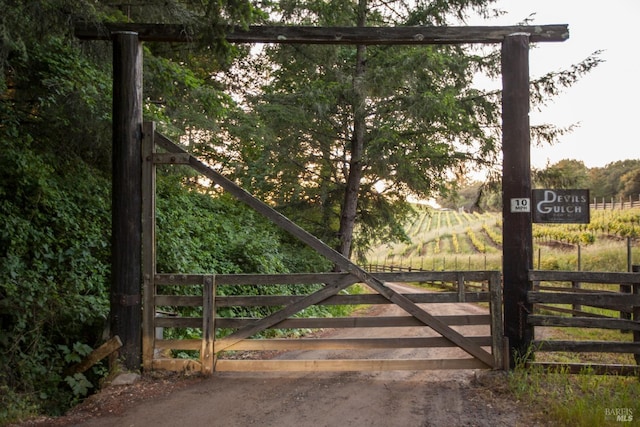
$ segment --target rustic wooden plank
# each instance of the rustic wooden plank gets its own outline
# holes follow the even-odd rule
[[[253,196],[233,182],[193,156],[190,156],[190,165],[196,170],[209,178],[241,202],[245,204],[325,257],[341,269],[349,273],[433,329],[488,365],[493,366],[494,360],[492,355],[428,313],[407,298],[387,286],[381,281],[352,262],[347,258],[291,221],[283,215]],[[350,284],[342,284],[328,286],[308,296],[300,303],[293,304],[274,314],[258,321],[253,325],[241,329],[230,335],[216,348],[220,351],[234,343],[255,334],[262,329],[267,328],[306,307],[336,294]],[[157,144],[169,152],[187,152],[162,135],[156,134]]]
[[[292,295],[288,296],[278,295],[267,295],[263,296],[216,296],[216,306],[221,307],[248,306],[281,306],[303,299],[304,295]],[[391,304],[386,298],[376,294],[360,294],[358,295],[338,295],[330,297],[316,304],[318,305],[358,305]],[[156,306],[185,306],[196,307],[202,305],[202,298],[198,296],[170,295],[156,295],[155,300]],[[453,303],[458,302],[458,295],[453,293],[429,293],[427,294],[403,294],[414,303]],[[465,301],[469,303],[489,302],[489,295],[484,293],[465,293]]]
[[[292,303],[300,300],[306,297],[301,295],[297,296],[293,295],[289,296],[267,295],[263,296],[221,296],[216,298],[216,302],[219,307],[242,306],[279,306]],[[382,296],[377,294],[359,294],[357,295],[337,295],[329,297],[327,299],[317,303],[317,305],[358,305],[391,304],[388,300]],[[459,296],[454,293],[428,293],[424,294],[402,294],[415,303],[452,303],[459,302]],[[465,293],[465,302],[489,302],[489,293]],[[165,301],[172,301],[171,297],[157,297],[156,301],[160,300]],[[179,304],[157,304],[160,305],[181,305]],[[183,302],[189,302],[187,299]]]
[[[277,372],[294,371],[315,372],[380,371],[403,370],[427,370],[460,369],[486,369],[486,365],[477,359],[439,359],[391,360],[387,359],[381,360],[360,359],[324,360],[234,360],[218,359],[215,370],[219,372],[238,371],[251,372],[266,371]]]
[[[202,300],[203,313],[202,324],[202,342],[200,354],[200,359],[203,374],[212,374],[214,367],[215,355],[214,351],[215,329],[215,320],[216,314],[215,301],[216,287],[215,276],[206,277],[204,281]]]
[[[219,285],[277,285],[281,284],[294,285],[323,284],[328,283],[332,283],[338,280],[342,280],[349,276],[349,273],[343,272],[339,273],[333,272],[326,272],[322,273],[304,273],[282,274],[223,274],[217,275],[217,281]],[[355,284],[357,280],[353,278]]]
[[[593,352],[616,353],[640,353],[640,343],[628,342],[593,341],[547,341],[535,340],[532,344],[536,351],[559,352]]]
[[[579,363],[574,363],[568,364],[564,363],[542,362],[529,362],[525,365],[529,368],[541,368],[549,372],[558,372],[574,374],[580,374],[588,372],[598,375],[634,376],[640,376],[640,366],[617,364],[601,364]]]
[[[569,38],[568,26],[564,24],[556,25],[524,26],[470,26],[432,27],[422,26],[400,27],[322,27],[300,26],[251,26],[246,29],[236,27],[227,33],[226,40],[231,43],[271,43],[290,44],[294,43],[315,44],[403,44],[407,45],[426,44],[500,43],[508,34],[519,33],[529,33],[532,42],[563,42]],[[138,33],[141,40],[148,41],[175,42],[194,42],[200,38],[200,33],[206,33],[185,25],[165,24],[103,23],[99,24],[79,22],[75,25],[75,37],[86,40],[109,40],[113,31],[130,31]]]
[[[154,153],[152,158],[154,164],[189,164],[189,156],[184,154],[178,153]]]
[[[200,351],[202,348],[202,339],[179,339],[175,340],[155,340],[155,348],[158,350],[196,350]]]
[[[380,317],[345,317],[323,318],[289,318],[281,321],[270,329],[305,329],[383,327],[396,327],[425,326],[424,323],[412,316],[400,316]],[[491,315],[451,315],[447,316],[434,316],[440,321],[450,326],[483,325],[489,325],[491,321]],[[157,327],[174,328],[201,328],[203,319],[194,317],[160,317],[155,319]],[[229,318],[217,317],[216,322],[217,328],[241,328],[254,323],[257,319],[251,318]]]
[[[201,296],[197,296],[173,295],[156,295],[154,299],[155,306],[170,306],[193,307],[199,307],[203,305],[203,300]]]
[[[566,317],[542,315],[529,315],[526,321],[535,326],[547,326],[568,327],[595,328],[621,330],[640,331],[640,322],[625,319],[607,318],[579,317]]]
[[[455,347],[455,344],[443,337],[411,337],[407,338],[364,338],[342,339],[317,339],[313,338],[307,339],[303,338],[295,339],[249,339],[240,341],[228,348],[227,350],[236,351],[275,351],[294,350],[359,350],[374,349],[397,348],[428,348]],[[474,336],[468,338],[472,341],[481,346],[491,346],[491,336]]]
[[[65,375],[72,375],[76,373],[83,373],[100,361],[122,347],[122,342],[117,335],[108,340],[100,346],[87,355],[82,361],[71,367],[65,372]]]
[[[320,284],[330,282],[349,275],[347,272],[327,272],[321,273],[267,274],[216,274],[217,285],[252,285],[299,284],[303,285],[316,283]],[[394,273],[376,273],[372,275],[379,280],[386,282],[400,282],[404,283],[417,282],[448,282],[457,283],[458,277],[456,272],[399,272]],[[169,285],[186,285],[201,284],[205,275],[191,274],[157,274],[155,279],[158,284]],[[466,283],[489,281],[492,271],[465,271],[464,276]]]
[[[465,302],[465,277],[463,272],[457,272],[457,284],[458,298],[458,302]]]
[[[576,315],[582,317],[608,318],[609,316],[593,313],[583,311],[579,311],[571,309],[559,307],[540,304],[535,304],[534,307],[537,312],[543,310],[561,313]]]
[[[154,302],[155,290],[156,254],[155,235],[155,224],[156,168],[151,160],[155,149],[154,135],[156,130],[153,122],[145,122],[143,125],[142,146],[142,262],[143,284],[142,354],[143,368],[146,371],[151,369],[154,352],[155,332],[154,320],[156,310]]]
[[[505,363],[504,350],[505,350],[504,333],[504,328],[502,312],[502,304],[503,300],[502,295],[502,284],[500,271],[494,271],[489,282],[489,289],[491,297],[489,306],[490,308],[490,319],[492,343],[492,353],[494,357],[496,367],[504,367]]]
[[[156,274],[154,278],[156,285],[200,285],[204,283],[204,278],[208,275],[196,274]]]
[[[629,310],[632,305],[640,305],[640,295],[621,294],[617,294],[609,292],[591,293],[587,294],[577,293],[557,293],[531,291],[527,293],[527,302],[532,303],[561,304],[576,304],[589,305],[599,307],[608,307],[614,309],[618,308]]]
[[[607,284],[636,283],[640,282],[640,273],[636,272],[599,272],[557,271],[535,270],[529,270],[529,279],[533,281],[563,281],[570,282],[575,281],[585,283],[600,283]]]
[[[152,363],[152,369],[157,370],[164,370],[182,372],[198,372],[202,371],[201,364],[197,361],[190,359],[183,359],[167,358],[165,359],[154,359]]]

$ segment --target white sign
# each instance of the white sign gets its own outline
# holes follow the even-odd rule
[[[510,213],[527,213],[531,212],[531,207],[530,209],[531,204],[529,198],[512,198],[510,203],[511,208]]]

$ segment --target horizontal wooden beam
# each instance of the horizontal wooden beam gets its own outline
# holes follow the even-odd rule
[[[251,26],[247,29],[229,28],[225,38],[231,43],[321,44],[402,45],[451,44],[478,43],[482,44],[501,43],[507,35],[517,33],[529,34],[531,42],[562,42],[569,38],[568,24],[557,25],[521,26],[474,26],[428,27],[422,26],[400,27],[323,27],[301,26]],[[192,42],[198,40],[204,31],[183,25],[167,24],[102,23],[98,24],[76,23],[75,33],[78,38],[86,40],[110,40],[115,32],[136,32],[141,41],[178,42]]]
[[[534,281],[562,281],[587,283],[610,284],[633,283],[640,283],[640,273],[626,272],[595,272],[573,271],[530,270],[528,274],[529,280]]]
[[[587,294],[573,293],[543,292],[529,291],[527,294],[527,300],[529,303],[558,304],[570,304],[589,305],[599,307],[607,307],[615,310],[617,308],[624,309],[632,306],[636,306],[640,305],[640,295],[624,294],[620,293],[616,294],[611,292],[606,292]]]
[[[264,351],[313,350],[342,350],[396,348],[435,348],[454,347],[456,346],[444,337],[409,337],[407,338],[366,338],[344,339],[331,339],[299,338],[293,339],[289,338],[275,339],[248,339],[240,341],[227,349],[235,351]],[[201,340],[197,339],[189,340],[156,340],[156,348],[160,350],[199,350],[201,346]],[[491,346],[491,336],[471,336],[470,340],[482,346]]]
[[[532,325],[537,326],[567,327],[588,328],[593,328],[619,330],[625,330],[640,331],[640,322],[625,319],[605,318],[581,317],[568,317],[539,315],[528,315],[527,322]]]
[[[411,316],[377,316],[373,317],[351,317],[289,318],[281,321],[268,329],[306,329],[339,328],[384,327],[408,327],[425,326],[422,322]],[[489,314],[469,315],[446,315],[433,317],[450,326],[479,325],[489,325],[491,318]],[[203,318],[197,317],[159,317],[154,320],[156,327],[170,328],[201,328]],[[251,318],[228,318],[218,317],[215,321],[216,328],[241,328],[253,323],[258,319]]]
[[[275,371],[279,372],[292,371],[319,372],[336,371],[379,371],[402,370],[465,369],[486,369],[487,365],[476,359],[410,359],[392,360],[386,359],[382,360],[358,359],[326,360],[232,360],[218,359],[215,366],[215,371],[244,371],[248,372],[265,371]]]
[[[217,296],[215,300],[217,307],[250,306],[281,306],[297,302],[303,299],[304,295],[293,296],[275,295],[263,296]],[[373,304],[392,304],[379,294],[355,294],[353,295],[338,295],[330,297],[316,305],[350,305]],[[158,295],[154,298],[156,306],[187,306],[196,307],[202,305],[202,296]],[[460,295],[452,292],[444,293],[418,294],[403,294],[411,301],[417,303],[454,303],[461,302]],[[464,302],[489,302],[489,293],[470,293],[464,293]]]
[[[541,340],[537,341],[533,341],[532,345],[536,352],[577,352],[610,353],[633,353],[640,354],[640,342],[619,342],[597,341],[563,341],[557,340],[550,341]]]
[[[262,285],[285,284],[307,284],[328,283],[345,278],[350,273],[338,272],[326,272],[324,273],[299,273],[291,274],[287,273],[275,274],[215,274],[215,280],[218,285]],[[465,282],[488,282],[494,271],[465,271],[461,273],[453,271],[415,271],[413,272],[372,273],[374,277],[384,282],[457,282],[462,274]],[[204,278],[212,275],[162,273],[154,275],[155,284],[162,285],[188,285],[203,284]]]

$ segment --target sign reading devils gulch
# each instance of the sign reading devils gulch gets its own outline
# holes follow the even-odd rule
[[[589,190],[563,190],[537,189],[532,191],[532,201],[533,207],[532,212],[533,218],[533,222],[538,223],[590,223],[589,194]]]

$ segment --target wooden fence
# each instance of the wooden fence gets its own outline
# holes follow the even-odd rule
[[[306,286],[313,284],[358,283],[358,279],[347,273],[252,275],[186,275],[158,274],[154,276],[154,307],[157,313],[166,313],[154,318],[152,327],[158,331],[152,345],[154,351],[146,356],[153,369],[215,371],[292,370],[324,370],[335,371],[503,368],[503,356],[500,273],[495,271],[466,272],[426,272],[380,273],[375,276],[386,283],[449,282],[456,284],[456,291],[407,293],[403,294],[415,303],[451,303],[460,302],[487,303],[490,309],[488,314],[472,314],[433,316],[438,321],[458,329],[473,325],[482,325],[489,333],[485,335],[464,337],[475,345],[488,349],[493,358],[490,366],[476,358],[434,359],[392,359],[289,360],[269,359],[269,352],[299,350],[431,348],[456,347],[446,336],[416,337],[327,339],[316,338],[267,338],[276,330],[313,330],[329,328],[396,327],[425,326],[411,315],[393,316],[298,317],[290,316],[279,319],[262,334],[232,343],[225,342],[225,338],[232,331],[258,323],[265,319],[254,314],[256,307],[281,307],[302,302],[307,296],[274,294],[273,285]],[[378,293],[333,295],[317,305],[363,305],[394,304]],[[181,328],[198,336],[190,339],[166,339],[174,328]],[[177,351],[199,352],[197,360],[171,357]],[[225,358],[226,351],[237,352],[251,352],[252,359]],[[168,315],[179,311],[180,306],[202,314],[187,316]],[[258,295],[241,295],[247,287],[265,291]],[[483,283],[486,291],[468,289],[473,283]],[[200,295],[190,295],[195,289]],[[279,316],[277,311],[267,316]]]
[[[574,373],[586,368],[599,373],[640,374],[640,326],[640,273],[579,272],[534,270],[529,272],[529,278],[533,283],[533,291],[528,292],[527,301],[533,305],[534,311],[527,315],[527,323],[536,327],[579,328],[624,331],[620,340],[576,340],[537,338],[533,343],[533,352],[609,353],[628,353],[634,356],[636,364],[580,363],[565,363],[561,365]],[[543,363],[535,362],[530,365],[541,365],[545,367],[556,367],[558,363]]]
[[[601,210],[629,209],[631,208],[640,207],[640,195],[638,195],[636,201],[630,196],[627,200],[620,198],[616,199],[612,197],[608,200],[604,197],[600,200],[594,198],[593,202],[590,206],[590,209]]]

